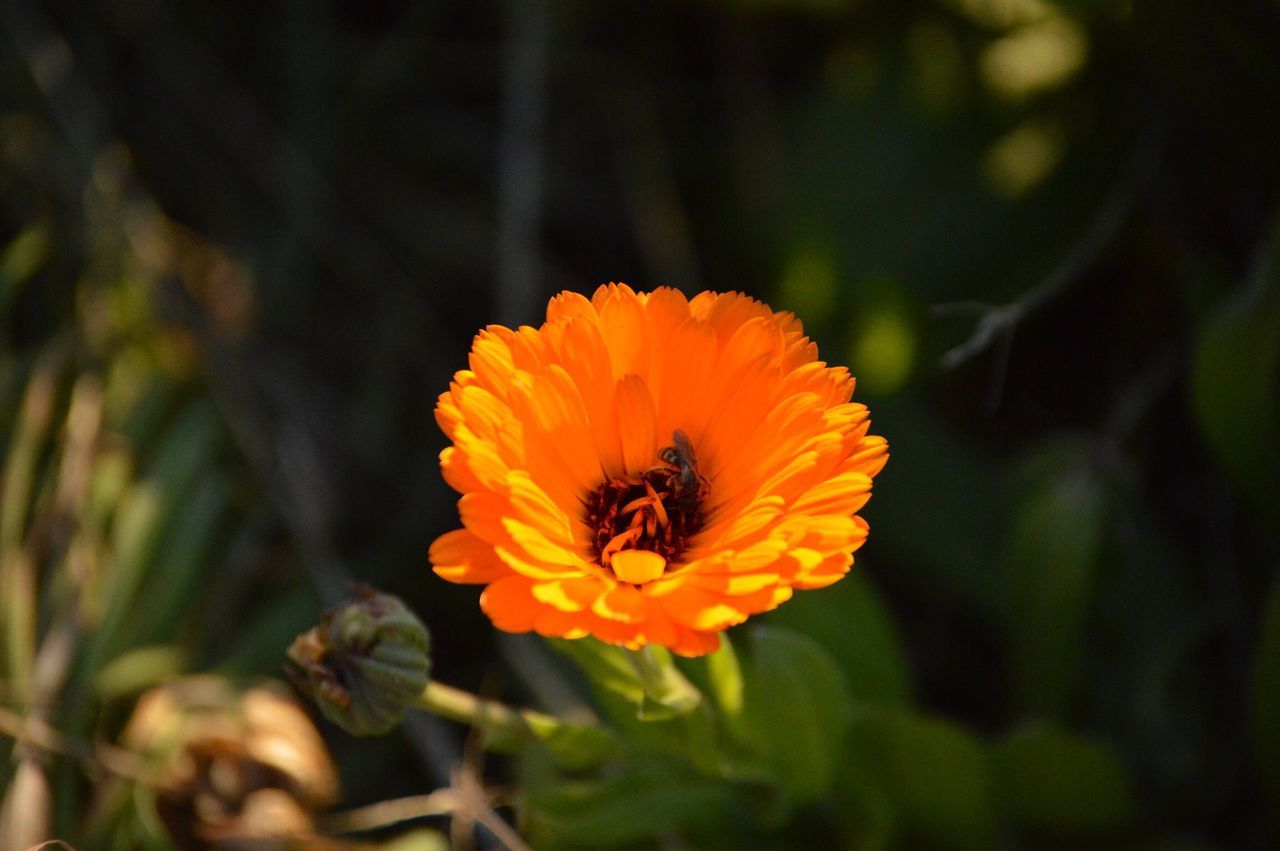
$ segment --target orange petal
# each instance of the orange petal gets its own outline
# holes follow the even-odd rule
[[[509,576],[490,584],[480,596],[480,605],[482,609],[499,629],[510,632],[526,632],[532,629],[538,615],[547,609],[533,598],[531,591],[533,583],[529,579],[519,576]]]
[[[547,637],[560,637],[570,639],[581,638],[591,634],[590,622],[584,619],[581,614],[563,612],[548,608],[537,615],[532,628],[540,635]]]
[[[594,601],[592,611],[603,618],[629,623],[645,621],[649,606],[646,597],[631,585],[618,584]]]
[[[442,450],[439,456],[442,474],[447,484],[456,491],[463,494],[473,491],[481,490],[485,487],[470,469],[466,462],[466,456],[460,452],[452,445]]]
[[[713,394],[707,391],[713,384],[716,368],[717,346],[714,334],[707,324],[695,319],[688,319],[668,335],[668,344],[657,348],[653,354],[655,380],[652,389],[657,410],[657,434],[668,437],[678,427],[700,442],[712,408]]]
[[[515,369],[515,364],[509,348],[491,328],[482,331],[475,337],[469,359],[471,370],[480,384],[500,397],[505,396]]]
[[[721,630],[745,621],[749,615],[737,602],[743,598],[731,598],[695,587],[687,583],[681,583],[662,596],[654,598],[677,624],[692,629],[704,631]]]
[[[676,654],[687,657],[698,657],[715,651],[719,648],[721,639],[719,633],[715,631],[700,631],[685,629],[681,629],[673,642],[667,646]]]
[[[511,571],[498,558],[491,545],[483,541],[465,528],[443,534],[432,543],[429,552],[429,559],[435,572],[442,577],[456,583],[489,583],[509,575]]]
[[[617,384],[615,400],[618,417],[618,427],[621,441],[624,470],[629,474],[636,475],[655,465],[658,446],[655,435],[655,414],[653,402],[647,386],[639,376],[632,374],[624,377]]]
[[[853,514],[867,502],[867,496],[872,486],[871,478],[862,472],[846,472],[821,482],[811,488],[792,504],[791,511],[808,514]]]
[[[562,545],[572,544],[574,537],[570,519],[558,504],[552,501],[527,472],[517,470],[509,473],[506,480],[509,487],[509,499],[513,510],[522,520],[542,534],[551,542]]]
[[[565,470],[584,493],[598,485],[602,474],[599,460],[591,450],[592,443],[590,426],[580,394],[567,372],[559,365],[553,365],[536,376],[529,399],[531,411],[539,430],[546,439],[537,449],[551,453],[561,461]]]
[[[586,314],[594,315],[595,310],[590,300],[578,293],[566,290],[551,298],[548,304],[546,315],[548,323],[566,319],[579,315]]]
[[[625,285],[617,285],[607,290],[603,298],[598,298],[602,294],[597,291],[597,299],[593,299],[596,305],[602,334],[608,345],[613,374],[616,378],[631,373],[646,374],[648,367],[648,342],[644,333],[644,319],[642,306],[634,291]]]
[[[691,584],[708,591],[727,596],[735,596],[753,593],[779,585],[780,577],[776,572],[763,572],[761,573],[733,574],[709,574],[691,575],[687,581]]]
[[[534,563],[571,568],[579,571],[584,564],[582,557],[568,543],[552,542],[535,529],[511,517],[504,517],[501,522],[510,539],[518,548],[516,555],[527,555],[529,560]]]
[[[812,568],[797,574],[793,581],[795,587],[802,589],[815,589],[825,587],[837,581],[847,574],[853,563],[854,559],[850,553],[837,553],[823,559]]]
[[[534,598],[560,611],[569,612],[580,612],[590,607],[601,595],[604,588],[604,580],[594,577],[581,577],[535,583],[531,591]]]

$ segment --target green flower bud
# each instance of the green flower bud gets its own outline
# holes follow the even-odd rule
[[[288,671],[300,688],[311,696],[325,716],[353,735],[380,735],[400,723],[408,707],[422,694],[430,678],[430,638],[425,626],[397,598],[363,587],[358,600],[323,614],[321,625],[297,637],[288,651]]]

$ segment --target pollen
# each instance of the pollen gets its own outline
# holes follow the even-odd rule
[[[590,494],[584,506],[584,521],[592,531],[592,552],[602,566],[612,571],[621,581],[632,582],[620,575],[613,562],[619,553],[639,550],[651,552],[663,558],[663,568],[657,572],[658,576],[678,564],[691,539],[703,527],[702,502],[710,488],[686,466],[670,460],[669,447],[658,453],[657,459],[664,462],[636,476],[615,478],[603,483]]]

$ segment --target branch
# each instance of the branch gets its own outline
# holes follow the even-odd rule
[[[1131,214],[1139,195],[1139,190],[1154,170],[1159,145],[1163,137],[1163,121],[1153,121],[1140,138],[1127,166],[1118,181],[1084,231],[1059,264],[1046,276],[1015,300],[1002,305],[989,305],[971,301],[942,304],[933,307],[934,315],[978,314],[978,319],[970,337],[944,354],[940,362],[941,368],[949,372],[985,350],[998,338],[1010,334],[1024,318],[1070,288],[1097,262],[1112,243]]]
[[[70,738],[36,717],[24,718],[6,707],[0,707],[0,734],[8,737],[17,742],[42,752],[74,758],[92,770],[98,770],[154,787],[158,786],[157,779],[144,762],[131,752],[105,744],[95,746]]]

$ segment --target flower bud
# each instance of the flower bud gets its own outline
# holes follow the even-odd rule
[[[353,735],[380,735],[398,724],[413,701],[420,696],[430,680],[429,634],[423,624],[396,598],[365,587],[356,601],[323,614],[321,625],[297,637],[288,651],[290,673],[300,688],[311,696],[325,716]]]

